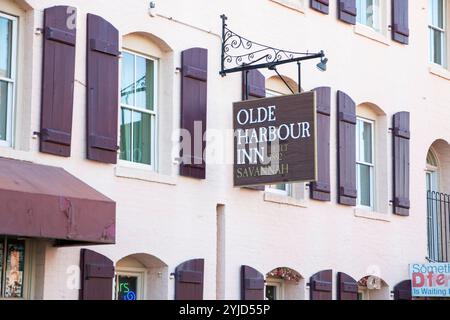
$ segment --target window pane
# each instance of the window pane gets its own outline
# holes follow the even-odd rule
[[[149,114],[137,112],[133,112],[133,162],[136,162],[150,165],[151,163],[151,124],[151,115]]]
[[[363,157],[362,161],[363,161],[367,163],[371,163],[373,162],[372,153],[372,124],[367,122],[363,122],[362,142],[363,146]]]
[[[5,18],[0,17],[0,77],[4,77],[9,78],[11,77],[11,57],[12,51],[11,53],[12,41],[12,21]]]
[[[134,91],[135,91],[134,59],[134,55],[125,52],[123,56],[122,63],[121,96],[121,100],[123,104],[131,105],[134,106],[135,102],[135,95]]]
[[[6,140],[7,138],[7,130],[8,100],[8,88],[9,84],[6,82],[0,81],[0,140]]]
[[[136,107],[144,108],[148,110],[153,110],[154,108],[153,104],[154,98],[154,63],[152,60],[146,59],[142,57],[136,57]]]
[[[23,298],[24,269],[25,261],[25,242],[17,240],[8,240],[7,249],[7,258],[5,280],[5,298]]]
[[[121,111],[121,115],[120,136],[120,159],[124,160],[131,161],[131,152],[132,126],[131,111],[122,107]]]
[[[359,204],[365,206],[371,207],[371,169],[369,166],[363,165],[358,164],[359,186],[360,197],[359,198]]]
[[[117,300],[137,300],[137,291],[138,277],[134,276],[128,276],[120,275],[116,278],[117,284]]]
[[[266,288],[266,296],[267,300],[276,300],[276,293],[277,287],[275,286],[267,285]]]
[[[443,33],[437,30],[431,28],[433,47],[433,52],[432,61],[437,64],[442,65],[443,63],[442,59],[443,53]]]

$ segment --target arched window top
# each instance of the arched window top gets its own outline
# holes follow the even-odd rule
[[[427,160],[427,165],[430,166],[434,167],[438,167],[438,163],[437,158],[435,154],[431,148],[428,152],[426,162]]]

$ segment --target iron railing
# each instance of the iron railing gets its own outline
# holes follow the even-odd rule
[[[449,220],[450,212],[450,195],[428,190],[427,195],[427,210],[428,232],[428,259],[433,262],[449,262],[450,240],[450,225],[449,227],[450,219]]]

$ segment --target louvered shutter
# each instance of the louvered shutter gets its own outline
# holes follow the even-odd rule
[[[332,270],[324,270],[313,275],[310,279],[310,300],[332,300]]]
[[[310,0],[310,7],[315,10],[325,14],[329,14],[329,0]]]
[[[356,205],[357,194],[356,181],[356,107],[354,101],[346,94],[338,90],[337,98],[338,112],[338,188],[338,202],[343,205],[354,206]]]
[[[344,273],[340,272],[337,275],[337,282],[338,286],[337,291],[337,299],[340,300],[358,300],[358,284],[356,280],[350,276]]]
[[[393,40],[403,44],[409,44],[409,36],[410,32],[409,29],[409,9],[408,0],[392,0],[392,25],[391,27]]]
[[[199,48],[192,48],[182,52],[182,73],[181,96],[181,128],[186,130],[190,133],[191,141],[190,152],[185,153],[183,148],[182,161],[180,168],[180,175],[200,179],[205,179],[206,175],[206,164],[203,156],[206,145],[204,138],[207,126],[207,66],[208,62],[207,55],[207,49]],[[194,130],[197,125],[198,129]]]
[[[411,280],[406,280],[401,282],[394,287],[394,300],[412,300],[412,285]]]
[[[393,166],[394,184],[393,188],[394,194],[394,198],[393,202],[394,208],[394,214],[405,216],[409,216],[410,204],[410,155],[410,116],[409,112],[399,112],[394,115],[393,120]]]
[[[265,296],[265,287],[264,276],[260,272],[253,268],[248,266],[243,265],[241,268],[241,300],[264,300]]]
[[[338,0],[338,18],[342,21],[351,24],[355,25],[356,23],[357,10],[356,5],[356,0]]]
[[[65,6],[55,6],[44,10],[44,29],[42,85],[41,127],[40,130],[40,151],[46,153],[67,157],[69,157],[71,152],[71,141],[74,83],[75,59],[76,31],[76,8]]]
[[[88,13],[87,18],[87,136],[87,155],[88,159],[106,163],[116,164],[117,160],[118,111],[119,105],[119,77],[118,73],[119,69],[118,58],[120,54],[119,49],[119,35],[118,31],[114,26],[104,19],[98,16]]]
[[[249,71],[244,71],[242,74],[242,100],[248,100],[260,98],[266,98],[266,92],[265,77],[260,71],[256,70],[251,70]],[[259,191],[264,191],[266,186],[250,186],[244,188],[247,189]],[[246,77],[246,72],[248,73]]]
[[[81,249],[80,265],[81,275],[81,279],[80,300],[112,300],[113,296],[113,289],[114,267],[112,260],[96,252],[86,249]]]
[[[204,259],[194,259],[185,262],[181,264],[176,268],[175,273],[175,300],[203,300],[204,274]]]
[[[313,90],[316,92],[317,110],[317,153],[318,175],[318,181],[311,183],[310,190],[310,195],[311,199],[322,201],[330,201],[331,197],[330,193],[331,189],[330,184],[330,132],[331,98],[331,88],[327,87],[320,87]]]

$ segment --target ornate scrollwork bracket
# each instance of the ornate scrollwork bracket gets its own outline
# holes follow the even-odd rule
[[[224,76],[229,73],[238,72],[255,69],[268,68],[275,71],[275,66],[295,62],[312,59],[321,59],[322,62],[325,57],[325,53],[321,51],[317,53],[301,52],[297,52],[279,49],[258,43],[250,40],[236,33],[229,29],[226,22],[228,17],[221,15],[222,23],[222,45],[221,68],[220,74]]]

